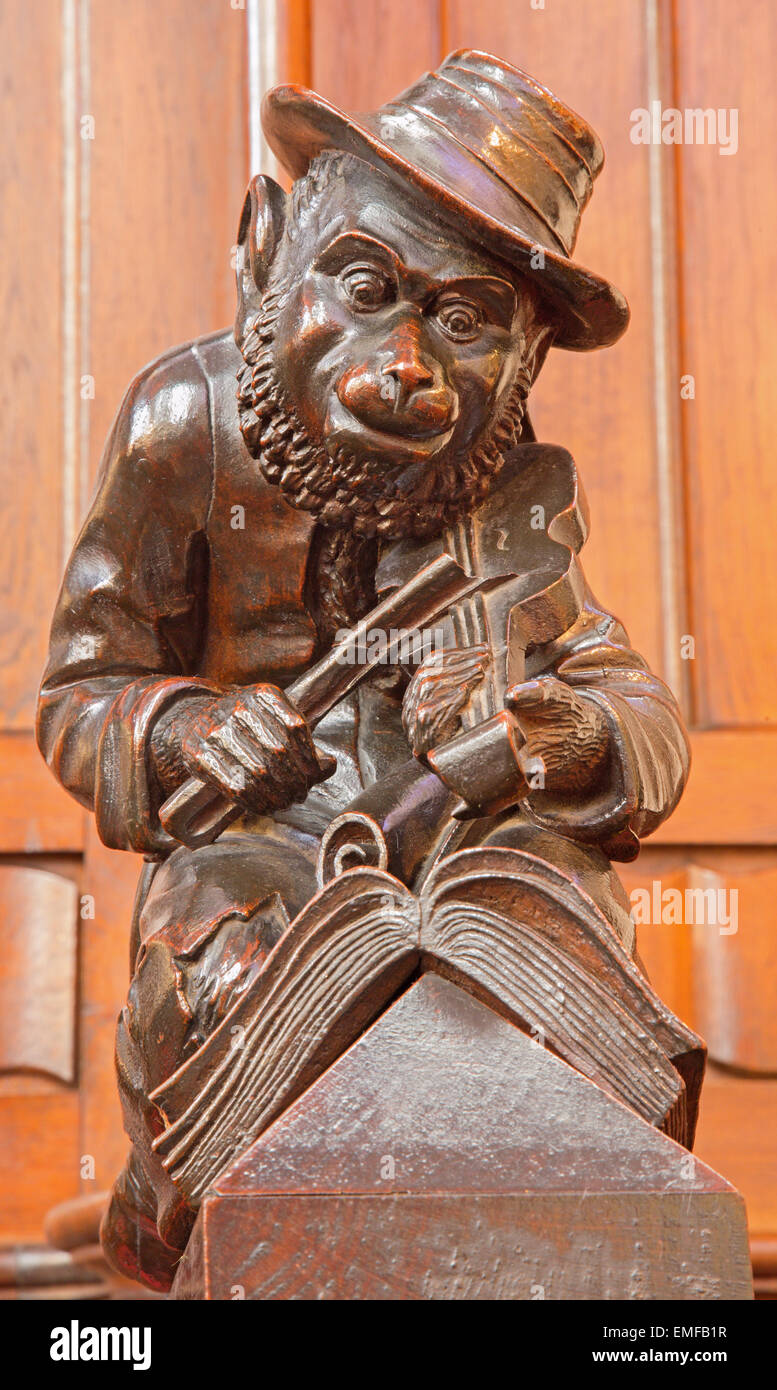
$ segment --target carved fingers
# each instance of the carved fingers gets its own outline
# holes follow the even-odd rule
[[[609,752],[609,732],[605,716],[598,702],[587,698],[554,677],[545,676],[514,687],[506,693],[505,704],[513,711],[526,740],[518,758],[531,787],[555,792],[582,791],[591,787],[600,777]]]
[[[208,781],[232,800],[260,814],[280,809],[305,798],[311,786],[331,775],[336,765],[335,760],[317,751],[306,721],[277,688],[269,685],[258,685],[219,699],[193,721],[184,735],[181,749],[183,761],[189,772]]]
[[[458,731],[461,713],[475,688],[482,680],[490,660],[489,648],[484,644],[465,649],[445,648],[432,654],[424,660],[410,683],[403,702],[403,723],[414,754],[420,756],[447,740]]]

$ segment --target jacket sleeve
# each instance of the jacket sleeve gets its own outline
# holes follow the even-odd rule
[[[173,846],[155,817],[161,797],[147,755],[153,722],[169,702],[182,693],[214,688],[195,677],[205,618],[208,558],[206,530],[213,467],[207,382],[193,349],[184,349],[155,363],[134,381],[121,405],[104,453],[95,501],[70,557],[53,620],[49,657],[38,702],[37,736],[40,749],[58,779],[82,805],[94,809],[100,836],[110,847],[157,853]]]
[[[609,755],[604,774],[593,796],[578,804],[539,790],[524,804],[536,822],[579,841],[599,843],[610,858],[626,861],[637,857],[638,840],[650,834],[674,809],[686,783],[690,765],[690,750],[677,702],[667,686],[651,672],[645,660],[630,647],[628,636],[618,620],[599,606],[588,589],[578,620],[562,637],[527,654],[526,678],[550,674],[573,685],[579,694],[598,703],[605,717],[610,735]]]

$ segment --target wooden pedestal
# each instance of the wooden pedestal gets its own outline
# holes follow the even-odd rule
[[[738,1193],[716,1173],[474,998],[435,974],[416,981],[337,1062],[229,1169],[206,1196],[171,1295],[180,1299],[746,1299],[752,1297],[744,1204]]]

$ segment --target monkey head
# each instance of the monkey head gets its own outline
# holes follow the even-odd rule
[[[361,536],[430,535],[477,505],[520,431],[527,393],[553,339],[553,320],[532,283],[447,223],[437,207],[353,155],[329,151],[317,157],[287,199],[278,185],[265,178],[255,179],[249,189],[239,235],[237,340],[245,361],[237,379],[240,422],[245,442],[268,479],[281,487],[291,503],[310,511],[328,525],[348,525]]]

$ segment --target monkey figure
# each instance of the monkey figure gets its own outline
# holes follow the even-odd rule
[[[388,666],[339,703],[312,733],[283,690],[375,603],[375,571],[386,545],[401,537],[430,538],[477,510],[499,482],[508,489],[531,435],[526,400],[551,346],[583,351],[614,343],[629,322],[626,301],[613,285],[571,260],[578,224],[604,156],[594,131],[526,74],[490,56],[461,50],[377,113],[352,118],[304,88],[276,88],[264,102],[266,135],[294,180],[289,196],[267,176],[252,179],[239,225],[237,326],[168,351],[130,385],[107,442],[95,499],[72,554],[56,610],[38,715],[38,742],[55,775],[95,817],[105,844],[146,855],[129,996],[117,1029],[118,1078],[132,1150],[103,1225],[103,1241],[116,1267],[157,1289],[167,1289],[195,1217],[150,1148],[162,1121],[148,1097],[206,1038],[254,978],[287,924],[314,894],[317,851],[326,826],[455,721],[483,671],[483,653],[447,649],[412,672]],[[633,650],[619,622],[586,593],[577,620],[559,638],[527,652],[526,677],[508,696],[527,737],[523,756],[545,767],[544,784],[514,808],[474,823],[468,842],[522,848],[563,867],[584,886],[630,951],[634,944],[627,902],[610,861],[634,857],[638,841],[673,810],[688,774],[688,746],[674,698]],[[157,819],[161,803],[192,774],[240,805],[244,815],[215,844],[195,850],[175,845]]]

